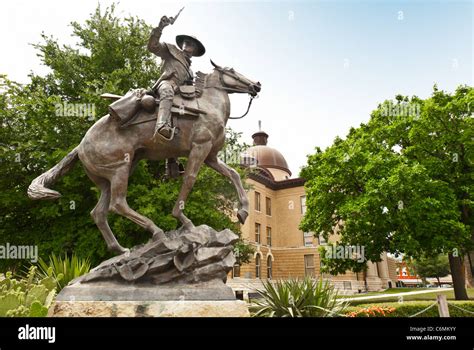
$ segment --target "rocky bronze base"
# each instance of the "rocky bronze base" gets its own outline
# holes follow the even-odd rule
[[[166,239],[156,241],[152,240],[145,244],[134,247],[128,252],[105,261],[93,269],[89,273],[78,278],[71,282],[70,286],[76,284],[87,284],[91,287],[104,282],[118,283],[123,285],[148,284],[157,286],[187,284],[198,284],[219,281],[225,283],[228,273],[233,267],[236,261],[233,252],[233,246],[238,240],[238,236],[228,229],[218,232],[206,224],[189,229],[181,228],[177,230],[166,232]]]
[[[245,302],[237,300],[200,301],[195,300],[188,300],[184,301],[152,301],[148,302],[142,301],[57,301],[51,306],[48,316],[51,317],[249,317],[249,312]]]

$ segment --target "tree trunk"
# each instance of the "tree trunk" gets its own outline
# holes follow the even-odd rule
[[[472,271],[471,261],[469,253],[465,255],[464,262],[465,270],[466,282],[466,286],[467,288],[471,288],[474,287],[474,280],[473,276]]]
[[[363,276],[365,291],[368,292],[367,274],[367,270],[365,268],[363,271]]]
[[[436,276],[436,278],[438,282],[438,286],[440,289],[441,285],[439,276]]]
[[[448,255],[451,273],[453,283],[455,298],[457,300],[469,300],[465,286],[465,281],[464,266],[462,261],[459,256],[454,256],[450,252]]]

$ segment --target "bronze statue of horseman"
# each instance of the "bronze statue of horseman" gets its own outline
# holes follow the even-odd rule
[[[161,19],[159,27],[153,29],[148,45],[149,50],[162,57],[162,76],[151,90],[142,89],[131,91],[122,99],[111,104],[109,113],[97,121],[88,131],[80,143],[56,165],[32,181],[27,193],[31,199],[54,199],[60,197],[60,193],[49,188],[80,160],[88,176],[101,191],[99,201],[91,213],[92,217],[102,234],[110,250],[119,253],[127,252],[116,239],[108,224],[107,215],[111,211],[127,218],[149,231],[155,240],[167,240],[164,232],[153,221],[130,208],[126,198],[129,178],[138,162],[143,159],[155,160],[174,159],[181,157],[188,157],[182,186],[172,212],[185,228],[190,229],[195,225],[182,213],[185,203],[203,163],[230,179],[237,190],[241,207],[237,215],[242,224],[248,216],[249,203],[238,173],[218,158],[218,152],[222,149],[225,139],[225,127],[230,116],[229,93],[245,93],[255,97],[261,89],[260,83],[249,79],[231,68],[221,67],[211,61],[215,69],[209,74],[198,72],[195,80],[190,68],[192,56],[199,56],[205,53],[204,47],[196,38],[189,36],[177,36],[178,49],[175,45],[159,42],[162,29],[177,19],[165,17]]]

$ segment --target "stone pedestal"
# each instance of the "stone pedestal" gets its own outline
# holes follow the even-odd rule
[[[53,317],[250,317],[248,307],[244,301],[236,300],[202,301],[192,300],[186,301],[81,301],[56,301],[49,310],[48,316]]]
[[[118,317],[248,317],[249,313],[246,303],[237,300],[231,288],[225,284],[227,275],[236,262],[233,252],[233,246],[239,237],[228,229],[218,232],[205,224],[191,229],[182,228],[166,233],[166,239],[156,241],[152,239],[148,243],[136,246],[128,252],[104,261],[88,273],[74,280],[58,294],[55,304],[50,309],[49,316],[80,317],[95,316]]]
[[[187,284],[166,286],[158,286],[147,283],[126,284],[119,282],[104,281],[93,283],[75,283],[64,288],[58,295],[55,302],[49,310],[48,316],[57,317],[249,317],[249,311],[246,303],[236,299],[232,289],[221,281],[216,281],[191,285]]]
[[[127,283],[107,281],[92,283],[75,283],[64,288],[57,296],[56,301],[157,301],[231,301],[236,300],[234,293],[230,287],[219,280],[198,284],[156,285],[149,283]]]

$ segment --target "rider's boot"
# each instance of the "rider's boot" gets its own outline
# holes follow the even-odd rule
[[[156,141],[157,134],[160,134],[164,139],[171,140],[173,137],[173,130],[170,124],[171,110],[173,100],[160,100],[158,115],[154,133],[153,137]]]

